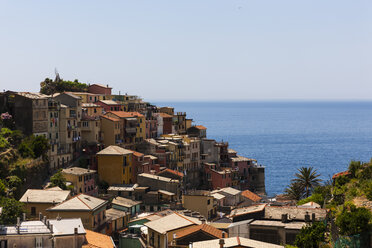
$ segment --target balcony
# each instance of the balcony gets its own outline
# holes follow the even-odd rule
[[[136,134],[137,130],[136,127],[126,127],[125,129],[126,133],[130,134],[134,134],[132,133]]]

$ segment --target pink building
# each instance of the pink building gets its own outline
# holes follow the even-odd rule
[[[232,180],[232,171],[228,169],[222,170],[220,170],[216,164],[212,163],[205,163],[204,166],[205,172],[209,185],[212,190],[228,187],[232,186],[233,185]]]

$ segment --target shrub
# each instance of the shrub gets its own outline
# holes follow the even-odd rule
[[[343,205],[342,211],[336,216],[336,225],[339,227],[341,235],[353,235],[368,232],[371,230],[371,222],[372,216],[371,212],[367,209],[363,207],[357,207],[350,203]]]
[[[315,248],[319,247],[319,243],[325,241],[325,239],[326,225],[322,222],[316,222],[314,223],[306,226],[302,228],[300,232],[296,237],[295,242],[294,244],[299,247],[304,248]]]

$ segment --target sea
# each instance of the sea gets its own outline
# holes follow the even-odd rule
[[[221,141],[227,141],[230,148],[234,149],[240,155],[256,159],[258,163],[265,166],[265,177],[267,195],[272,196],[283,193],[284,189],[289,185],[299,167],[313,167],[320,174],[320,178],[324,181],[330,180],[333,174],[346,170],[351,160],[368,161],[372,158],[372,102],[292,102],[274,101],[270,102],[258,101],[256,102],[151,102],[159,106],[169,106],[174,107],[176,112],[187,112],[187,118],[192,118],[195,125],[203,125],[207,127],[207,137]]]

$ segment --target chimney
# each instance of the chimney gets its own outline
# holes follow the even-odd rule
[[[108,89],[109,87],[108,83],[107,85],[106,85]]]
[[[51,223],[49,228],[52,234],[53,234],[53,223],[52,225]]]
[[[73,243],[73,248],[77,248],[78,246],[77,247],[77,243],[78,237],[77,239],[78,233],[78,228],[74,228],[74,232]]]
[[[225,243],[224,240],[225,239],[220,239],[219,242],[220,248],[223,248]]]
[[[226,238],[227,234],[226,236],[227,233],[223,231],[222,234],[222,238]]]
[[[42,220],[44,224],[46,224],[46,220],[47,220],[46,216],[43,216],[43,220]]]
[[[20,217],[17,217],[17,226],[16,224],[17,233],[20,234],[20,229],[21,221]]]
[[[42,220],[43,217],[41,212],[39,212],[39,221],[43,221]]]
[[[26,213],[23,213],[22,217],[23,215],[23,221],[26,221]]]

